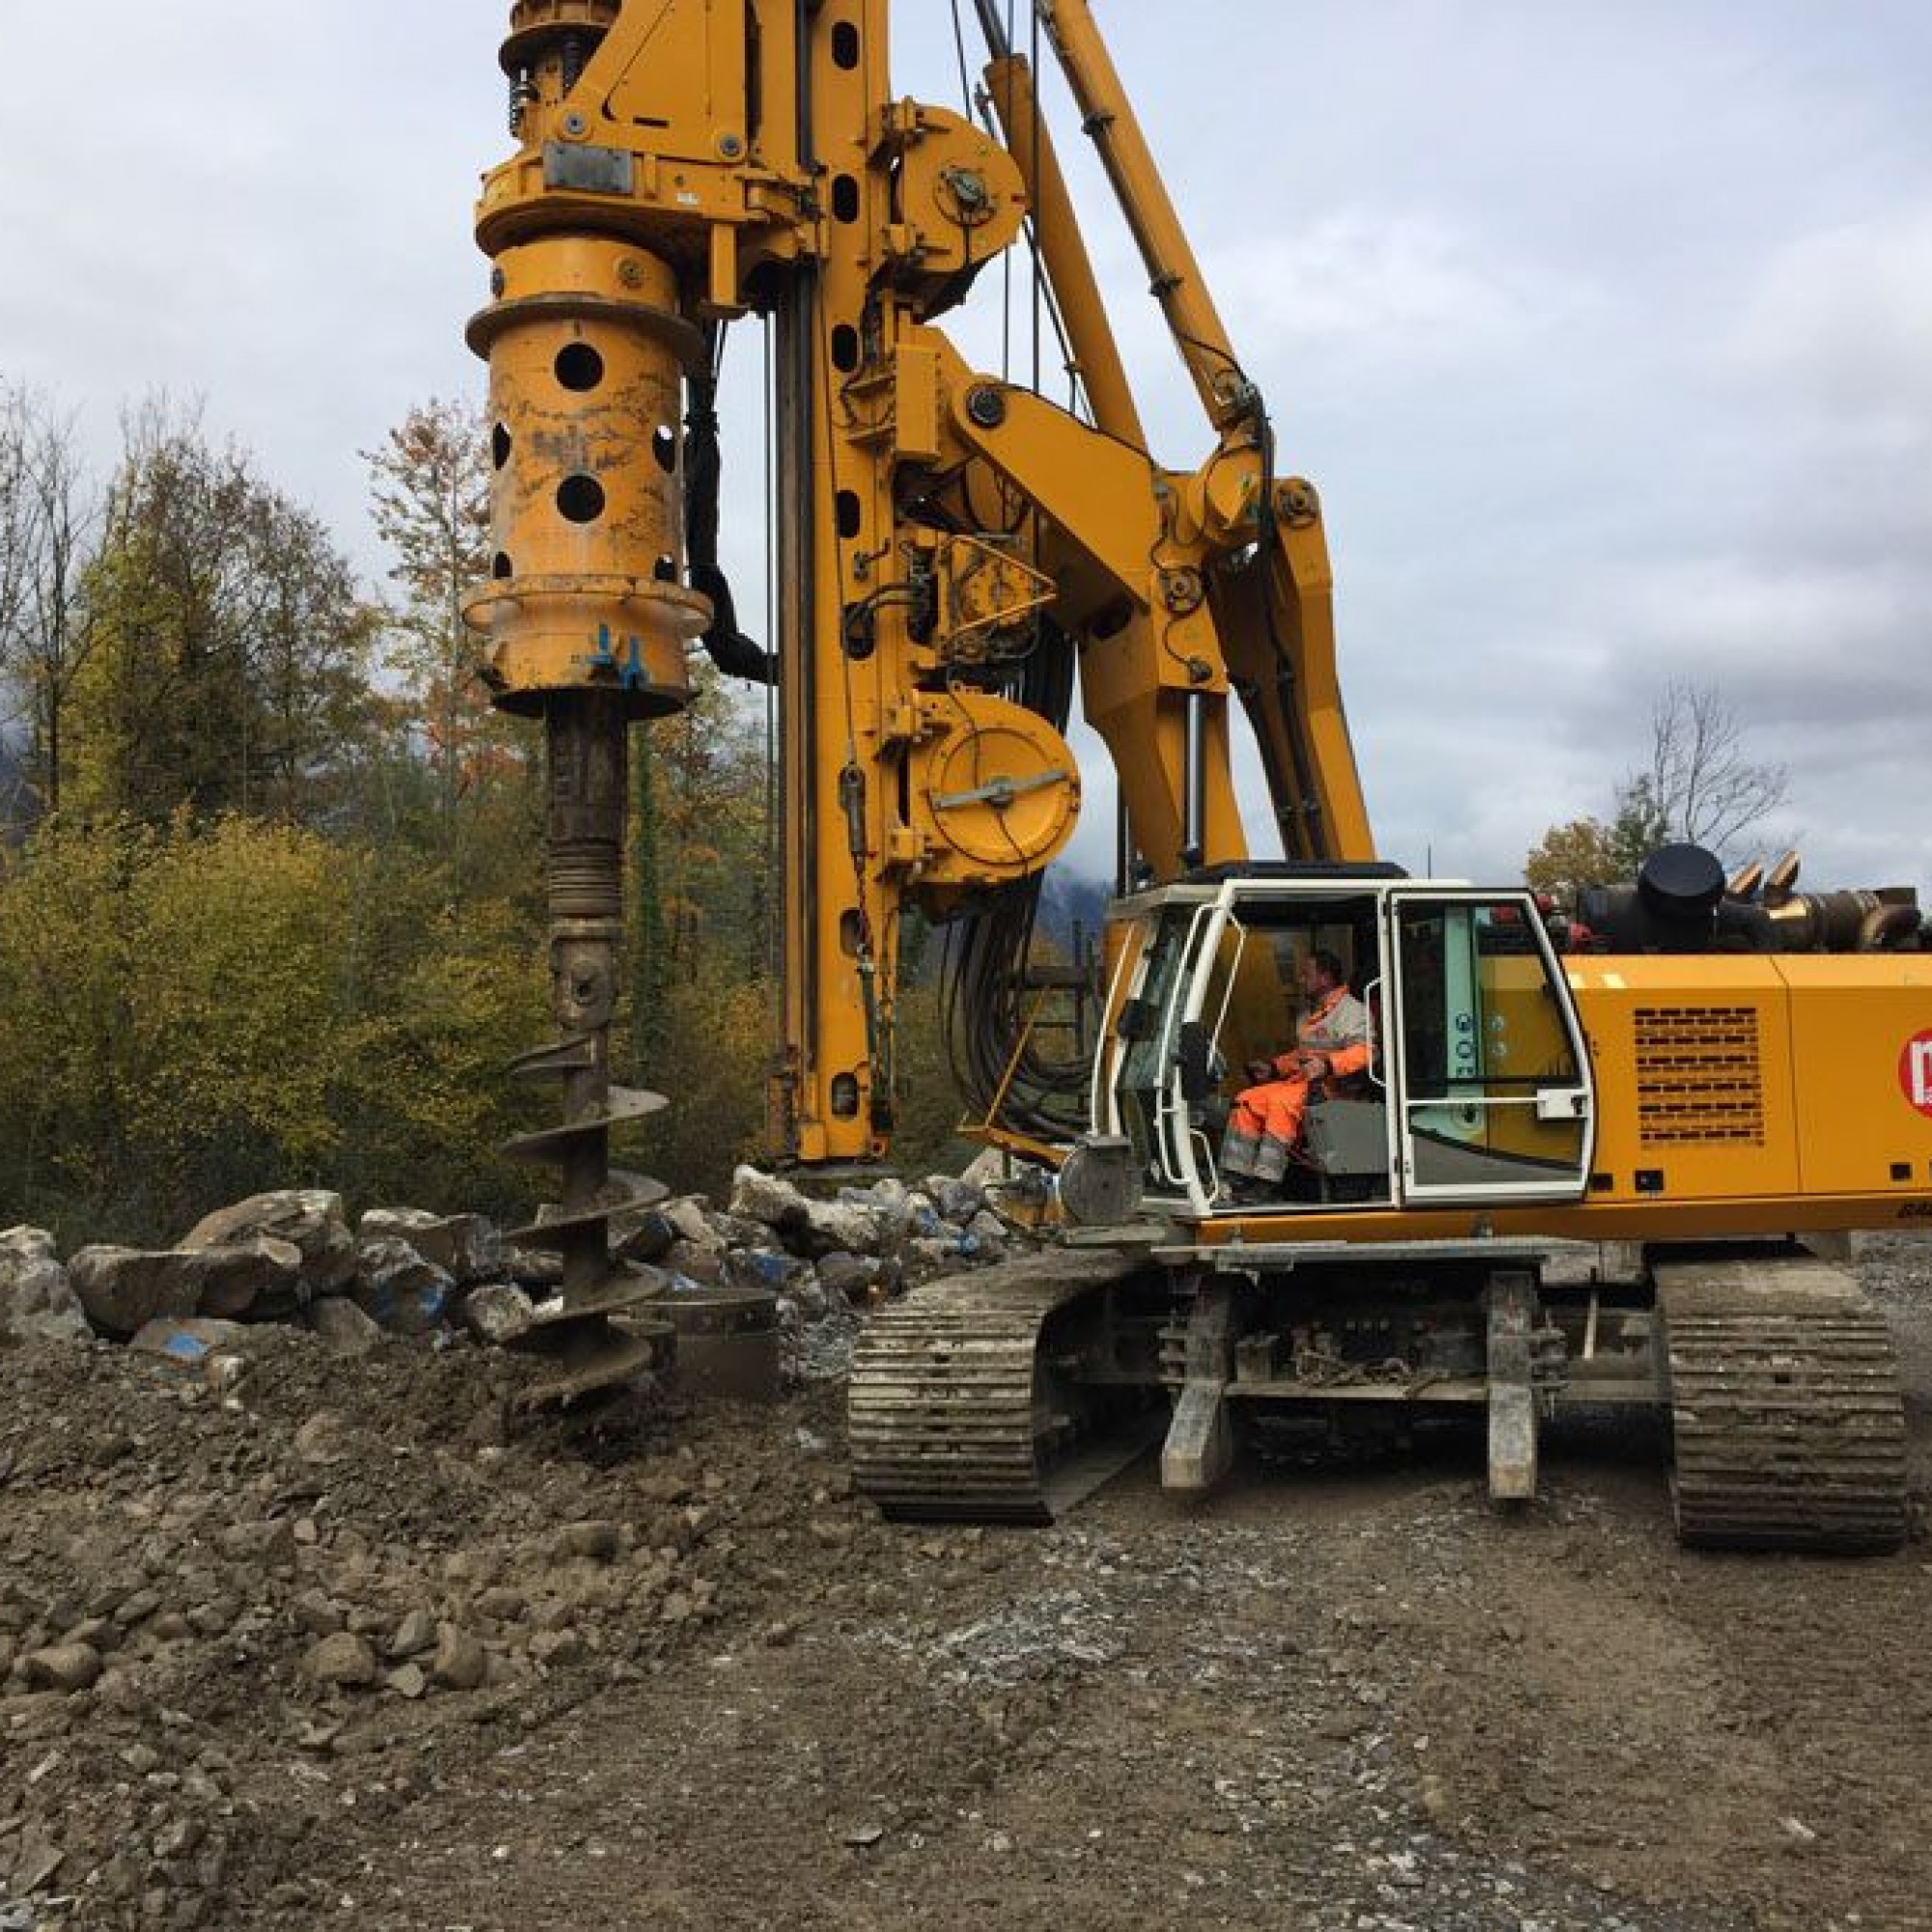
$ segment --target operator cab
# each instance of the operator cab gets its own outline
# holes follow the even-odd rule
[[[1593,1092],[1585,1040],[1564,973],[1531,894],[1403,879],[1393,868],[1372,867],[1316,873],[1248,868],[1203,876],[1119,901],[1113,914],[1118,948],[1093,1096],[1094,1131],[1129,1145],[1149,1208],[1186,1218],[1580,1199],[1587,1185],[1594,1134]],[[1306,1014],[1297,983],[1299,962],[1319,952],[1334,954],[1368,1018],[1367,1065],[1310,1086],[1284,1177],[1234,1190],[1221,1168],[1231,1112],[1253,1080],[1243,1069],[1293,1050]]]

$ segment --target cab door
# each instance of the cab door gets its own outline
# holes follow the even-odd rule
[[[1416,887],[1389,892],[1384,906],[1385,1034],[1397,1114],[1396,1150],[1400,1198],[1412,1205],[1579,1199],[1587,1187],[1595,1137],[1594,1089],[1581,1022],[1546,927],[1530,895]]]
[[[1130,974],[1127,998],[1111,1002],[1113,1038],[1107,1051],[1097,1058],[1094,1119],[1101,1131],[1125,1137],[1132,1146],[1150,1196],[1205,1203],[1182,1042],[1183,1032],[1197,1030],[1208,986],[1203,962],[1214,960],[1231,919],[1224,894],[1212,900],[1191,900],[1165,906],[1145,940],[1138,961],[1122,960],[1120,971]]]

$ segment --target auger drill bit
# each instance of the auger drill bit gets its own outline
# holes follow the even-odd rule
[[[552,1003],[560,1037],[514,1064],[515,1074],[561,1083],[562,1122],[511,1143],[514,1155],[560,1169],[559,1200],[515,1237],[562,1256],[562,1294],[541,1313],[527,1344],[554,1360],[555,1372],[524,1396],[524,1406],[569,1401],[628,1383],[664,1358],[670,1330],[641,1312],[647,1292],[611,1259],[611,1221],[663,1198],[661,1186],[610,1166],[610,1135],[662,1108],[660,1096],[611,1084],[610,1034],[619,996],[629,724],[678,710],[689,700],[686,649],[710,620],[710,606],[683,585],[680,424],[683,369],[700,361],[703,336],[683,313],[676,270],[629,233],[601,226],[599,206],[572,177],[551,197],[560,144],[582,135],[586,121],[571,98],[619,11],[614,0],[518,0],[502,56],[521,153],[488,179],[478,215],[478,242],[493,261],[491,304],[470,323],[469,345],[491,364],[494,579],[465,615],[488,639],[487,673],[497,706],[546,724],[546,867]]]
[[[526,1394],[526,1403],[563,1402],[632,1381],[661,1362],[670,1330],[643,1315],[649,1290],[611,1266],[609,1233],[612,1215],[653,1206],[667,1194],[661,1183],[610,1166],[611,1131],[649,1117],[668,1103],[657,1094],[611,1083],[610,1032],[616,1006],[622,927],[622,881],[628,756],[624,709],[619,693],[582,692],[554,696],[546,707],[547,841],[546,864],[552,1009],[562,1037],[512,1063],[514,1075],[562,1082],[562,1124],[513,1140],[508,1151],[518,1157],[561,1168],[560,1201],[512,1237],[561,1254],[562,1295],[540,1313],[525,1343],[555,1359],[556,1372]]]

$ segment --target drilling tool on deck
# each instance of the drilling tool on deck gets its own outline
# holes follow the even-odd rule
[[[662,1109],[662,1096],[611,1083],[610,1035],[620,984],[629,724],[678,711],[688,700],[685,648],[710,618],[707,602],[683,586],[678,420],[683,366],[702,353],[700,333],[679,314],[676,277],[667,263],[624,235],[600,228],[595,210],[574,195],[552,202],[514,194],[486,201],[477,239],[493,262],[491,304],[470,323],[469,343],[491,366],[494,579],[465,614],[488,639],[487,677],[499,709],[545,721],[546,867],[552,1007],[560,1037],[513,1063],[513,1075],[561,1082],[562,1122],[510,1143],[513,1155],[561,1169],[559,1200],[514,1238],[562,1255],[562,1294],[542,1310],[526,1345],[552,1358],[556,1370],[522,1397],[524,1406],[569,1402],[627,1384],[664,1360],[671,1329],[648,1314],[649,1288],[611,1264],[611,1221],[664,1198],[661,1184],[610,1166],[610,1135]],[[522,153],[496,179],[534,167],[543,180],[575,112],[564,101],[619,9],[615,0],[520,0],[502,54]]]

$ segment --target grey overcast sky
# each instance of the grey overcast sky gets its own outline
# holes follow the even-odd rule
[[[1264,0],[1096,6],[1243,355],[1272,401],[1288,466],[1322,486],[1338,573],[1344,684],[1383,850],[1443,873],[1508,878],[1548,823],[1605,807],[1614,781],[1643,754],[1652,698],[1669,678],[1717,682],[1749,728],[1751,751],[1791,766],[1788,830],[1814,883],[1932,882],[1932,6],[1914,0]],[[12,9],[10,127],[0,160],[8,268],[0,286],[0,376],[37,384],[74,407],[104,461],[122,403],[154,388],[206,396],[210,426],[253,447],[269,475],[323,512],[375,579],[359,457],[414,401],[480,386],[459,334],[483,287],[468,226],[476,174],[505,152],[496,51],[507,0],[91,0],[83,28],[57,7]],[[1076,182],[1163,456],[1197,462],[1205,440],[1123,235],[1084,157]],[[957,104],[949,0],[902,6],[896,91]],[[755,428],[740,436],[738,554],[756,557]],[[1078,851],[1097,868],[1108,846],[1106,786],[1095,784]],[[980,322],[968,342],[996,355],[997,325]]]

